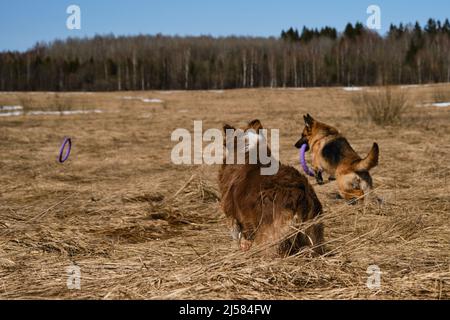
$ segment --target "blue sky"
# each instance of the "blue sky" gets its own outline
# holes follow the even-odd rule
[[[347,22],[366,21],[368,16],[366,10],[369,5],[375,4],[381,7],[382,31],[383,34],[391,23],[420,21],[423,25],[430,16],[442,20],[450,16],[450,0],[342,0],[338,1],[332,0],[270,0],[139,0],[0,0],[0,50],[25,50],[31,47],[38,41],[49,41],[59,38],[92,36],[96,34],[113,33],[117,35],[148,34],[161,33],[171,35],[194,35],[207,34],[215,36],[233,35],[278,36],[282,30],[292,26],[300,28],[304,25],[311,27],[332,26],[342,30]],[[81,30],[67,30],[66,25],[67,15],[66,10],[71,3],[81,7]]]

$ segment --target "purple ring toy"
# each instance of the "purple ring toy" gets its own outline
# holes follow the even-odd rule
[[[65,138],[63,143],[60,149],[59,155],[59,159],[58,159],[60,163],[64,163],[68,158],[70,154],[72,145],[71,138]],[[64,150],[67,144],[68,146],[65,155],[63,155]]]
[[[307,146],[307,144],[303,144],[301,148],[300,149],[300,162],[305,173],[310,176],[313,177],[315,176],[314,172],[309,168],[306,162],[305,158],[305,154]]]

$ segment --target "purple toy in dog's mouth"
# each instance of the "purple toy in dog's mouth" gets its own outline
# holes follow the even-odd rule
[[[308,146],[307,144],[303,144],[300,149],[300,162],[305,173],[310,176],[313,177],[315,176],[314,173],[308,166],[305,159],[305,153]]]

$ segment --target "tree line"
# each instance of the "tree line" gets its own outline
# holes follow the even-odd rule
[[[418,23],[391,25],[386,35],[382,36],[364,27],[362,23],[348,24],[341,33],[331,26],[318,29],[303,28],[301,32],[292,28],[282,31],[280,37],[225,37],[215,38],[210,36],[186,37],[155,35],[146,35],[119,37],[113,35],[97,36],[90,38],[70,38],[49,43],[38,43],[31,49],[24,52],[0,52],[0,91],[65,91],[166,90],[217,89],[273,87],[347,86],[450,82],[450,24],[448,18],[443,22],[430,19],[424,27]]]

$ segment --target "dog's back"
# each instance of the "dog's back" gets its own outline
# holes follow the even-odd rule
[[[326,167],[325,171],[332,172],[336,171],[339,166],[345,166],[352,170],[357,172],[362,171],[368,171],[377,166],[378,165],[379,151],[378,143],[374,143],[366,158],[361,158],[351,146],[347,139],[339,134],[327,137],[328,138],[323,145],[320,151],[321,158],[323,159],[323,166]]]
[[[351,146],[345,137],[339,134],[334,136],[329,137],[329,139],[324,145],[320,152],[322,161],[321,166],[330,174],[336,177],[339,188],[341,192],[341,196],[348,200],[351,200],[364,197],[366,195],[365,199],[371,198],[373,186],[372,179],[369,170],[378,165],[379,151],[378,144],[374,143],[366,158],[361,158]]]

